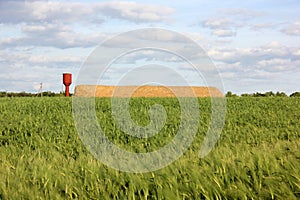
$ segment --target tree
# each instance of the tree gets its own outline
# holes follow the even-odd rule
[[[225,96],[228,97],[237,97],[237,95],[232,93],[231,91],[228,91]]]
[[[265,94],[266,97],[275,96],[275,94],[271,91],[267,92]]]
[[[300,92],[295,92],[291,94],[290,97],[300,97]]]
[[[251,97],[253,95],[246,93],[240,95],[243,97]]]
[[[278,97],[287,97],[287,95],[283,92],[278,92],[280,91],[276,92],[275,96]]]
[[[252,95],[254,97],[263,97],[267,96],[263,93],[257,92]]]

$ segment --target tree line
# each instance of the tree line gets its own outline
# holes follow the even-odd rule
[[[0,97],[60,97],[65,96],[65,93],[63,92],[55,93],[50,91],[46,91],[41,93],[36,93],[20,92],[1,92],[0,90]],[[275,93],[271,91],[263,93],[258,92],[249,94],[247,93],[241,94],[240,97],[300,97],[300,92],[295,92],[288,96],[288,95],[283,92],[277,92]],[[228,91],[225,96],[228,97],[239,97],[239,95],[235,94],[230,91]]]
[[[295,92],[289,95],[289,96],[283,92],[277,92],[275,93],[271,91],[263,93],[258,92],[254,93],[249,93],[251,94],[247,93],[241,94],[240,97],[300,97],[300,92]],[[228,91],[225,96],[228,97],[239,97],[238,95],[233,93],[230,91]]]
[[[30,93],[22,91],[23,92],[6,92],[0,91],[0,97],[58,97],[65,96],[65,94],[66,93],[62,92],[57,93],[49,91],[45,91],[41,93]]]

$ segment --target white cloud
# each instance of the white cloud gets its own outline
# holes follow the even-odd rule
[[[213,59],[217,61],[230,62],[228,61],[235,60],[231,62],[236,62],[237,59],[235,59],[236,54],[236,50],[231,48],[227,48],[223,47],[224,48],[213,48],[209,50],[208,51],[208,55]]]
[[[297,86],[295,86],[296,81],[300,74],[300,47],[286,46],[277,41],[274,41],[269,43],[255,47],[234,47],[226,46],[218,47],[212,46],[208,49],[208,53],[219,70],[224,82],[224,86],[228,90],[235,91],[240,93],[261,91],[265,90],[269,91],[271,90],[275,91],[286,90],[293,91],[297,90]]]
[[[228,37],[232,37],[236,36],[237,32],[237,28],[239,28],[243,26],[237,23],[238,22],[234,22],[230,19],[226,18],[211,18],[213,19],[209,19],[202,22],[202,26],[211,30],[212,30],[211,34],[220,38]]]
[[[89,4],[76,2],[38,1],[7,1],[1,2],[0,23],[19,23],[26,22],[24,23],[60,22],[75,23],[85,21],[95,21],[100,22],[104,20],[104,17],[109,17],[127,20],[138,23],[145,22],[160,22],[168,19],[169,15],[175,12],[174,8],[164,6],[148,4],[144,4],[126,1],[105,2]]]
[[[24,22],[30,23],[53,22],[57,21],[64,22],[73,22],[80,21],[86,19],[89,15],[93,13],[92,8],[83,3],[65,2],[38,1],[31,1],[33,2],[25,1],[4,1],[6,2],[1,2],[0,23],[20,23]]]
[[[220,37],[229,37],[236,36],[236,32],[231,30],[228,30],[220,29],[218,30],[214,30],[212,33],[212,34],[217,36]]]
[[[205,28],[216,29],[221,29],[230,27],[232,24],[231,20],[230,20],[226,18],[214,18],[212,19],[205,20],[202,22],[202,26],[207,27]]]
[[[55,56],[37,55],[30,55],[28,58],[28,62],[31,63],[70,63],[79,63],[84,61],[84,57],[74,56],[67,55],[61,56]]]
[[[288,35],[296,36],[300,36],[300,21],[296,21],[296,22],[290,24],[281,29],[281,32]]]
[[[276,41],[274,41],[265,45],[259,46],[261,47],[249,48],[241,48],[225,47],[213,48],[208,51],[208,54],[214,59],[218,61],[220,61],[228,63],[233,63],[237,62],[242,61],[246,64],[250,65],[254,63],[258,60],[277,58],[295,57],[296,55],[293,54],[293,52],[297,52],[297,48],[293,47],[288,47],[283,45]]]
[[[252,25],[250,25],[250,29],[255,31],[259,31],[265,29],[274,29],[280,24],[268,23],[256,23]]]
[[[44,90],[60,91],[62,85],[61,81],[61,77],[63,72],[70,72],[75,75],[76,70],[76,66],[78,67],[83,62],[85,58],[83,57],[65,54],[63,55],[53,55],[33,54],[35,55],[30,54],[18,53],[5,52],[1,51],[0,54],[0,91],[6,90],[11,91],[26,91],[37,92],[36,88],[38,83],[43,82],[43,86]]]
[[[7,37],[9,38],[0,38],[0,47],[6,47],[7,46],[8,47],[9,46],[17,40],[18,39],[11,37]]]
[[[37,83],[43,82],[43,91],[49,90],[57,92],[61,91],[62,87],[62,73],[66,71],[71,72],[75,75],[74,69],[67,67],[65,67],[62,69],[53,68],[41,66],[23,66],[17,70],[11,70],[0,74],[0,91],[24,91],[37,92]],[[71,85],[72,89],[74,85]]]
[[[85,57],[81,56],[67,55],[68,54],[62,55],[52,55],[52,56],[40,54],[35,54],[33,55],[29,54],[13,53],[1,52],[0,55],[0,68],[2,72],[13,70],[17,70],[17,69],[32,65],[35,66],[39,65],[52,67],[59,66],[64,66],[68,65],[68,66],[76,64],[77,65],[84,61]]]
[[[300,58],[300,49],[293,51],[292,55],[293,53],[293,56],[298,57]]]
[[[136,23],[144,23],[163,22],[169,19],[169,17],[175,10],[171,7],[125,1],[119,2],[106,2],[86,4],[86,3],[47,1],[1,1],[0,23],[2,27],[8,26],[11,24],[17,24],[21,33],[13,37],[5,38],[0,38],[0,48],[4,49],[6,48],[28,46],[45,46],[61,48],[86,47],[95,46],[108,37],[103,31],[98,33],[94,31],[95,26],[99,26],[99,22],[101,23],[109,18],[115,18]]]
[[[206,28],[212,30],[211,34],[220,38],[225,37],[232,37],[237,35],[238,30],[245,28],[249,28],[251,30],[259,30],[263,28],[270,28],[271,25],[266,23],[262,24],[256,22],[256,24],[252,25],[251,21],[256,18],[266,15],[266,13],[259,11],[242,8],[223,8],[225,9],[220,9],[214,16],[203,21],[202,21],[201,25]],[[272,26],[273,28],[273,23]]]
[[[146,22],[155,22],[167,20],[169,15],[175,12],[174,8],[164,6],[147,4],[149,5],[144,4],[140,4],[135,2],[123,1],[116,1],[112,2],[108,2],[98,3],[95,6],[95,10],[96,10],[107,16],[114,18],[122,19],[137,22],[135,23]]]
[[[219,38],[214,41],[214,45],[219,46],[224,46],[224,45],[232,43],[233,39],[232,41],[232,38],[226,37],[221,38],[223,37],[221,37]]]
[[[23,35],[15,38],[10,38],[0,39],[0,46],[3,50],[7,47],[11,47],[34,46],[46,46],[60,48],[64,49],[65,48],[82,47],[86,47],[95,46],[108,37],[105,33],[101,33],[85,34],[73,31],[70,27],[60,24],[35,24],[33,25],[23,25],[21,28]]]
[[[206,42],[205,41],[206,38],[202,35],[196,32],[183,32],[183,34],[189,38],[190,38],[194,41],[198,43],[200,43],[201,41],[202,44]]]
[[[299,63],[295,62],[294,62],[290,59],[285,59],[273,58],[275,59],[265,60],[258,61],[257,66],[258,69],[263,69],[266,71],[276,72],[283,71],[287,71],[295,69]]]
[[[265,13],[261,11],[252,10],[248,9],[240,8],[230,8],[226,9],[221,9],[220,12],[231,16],[235,15],[235,16],[239,17],[240,20],[246,20],[250,19],[254,17],[257,17],[265,15]]]

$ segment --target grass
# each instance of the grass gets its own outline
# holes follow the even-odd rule
[[[43,98],[0,98],[0,199],[300,199],[300,193],[300,98],[227,98],[227,114],[224,128],[218,143],[210,154],[202,159],[197,157],[210,120],[210,99],[199,99],[201,115],[201,123],[196,137],[190,148],[180,158],[170,165],[158,171],[145,173],[126,173],[114,170],[97,161],[86,149],[79,138],[74,125],[72,114],[72,100],[68,98]],[[100,125],[108,130],[107,135],[113,142],[121,147],[134,152],[146,152],[156,150],[170,141],[174,135],[170,130],[176,130],[180,121],[178,103],[176,99],[146,99],[140,98],[131,100],[132,109],[131,114],[133,119],[143,126],[150,122],[146,111],[153,103],[159,103],[165,106],[168,115],[168,119],[161,133],[149,140],[134,138],[117,129],[110,112],[110,100],[105,98],[96,99],[97,116]]]

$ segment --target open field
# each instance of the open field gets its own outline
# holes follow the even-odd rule
[[[182,157],[167,167],[158,171],[140,174],[120,172],[105,166],[91,156],[81,142],[75,128],[72,115],[72,98],[33,98],[0,98],[0,199],[176,199],[300,199],[300,98],[254,98],[228,98],[226,122],[221,136],[217,144],[211,153],[201,160],[197,157],[210,120],[210,100],[206,98],[199,98],[201,123],[196,137],[191,146]],[[147,125],[148,121],[147,109],[155,102],[164,105],[168,115],[167,121],[163,129],[160,133],[148,140],[134,138],[118,130],[111,115],[110,98],[97,98],[96,103],[97,115],[101,126],[105,128],[110,139],[121,147],[134,152],[146,152],[155,150],[169,142],[174,135],[171,130],[176,130],[180,121],[180,109],[176,98],[136,98],[131,100],[131,113],[133,120],[142,125]]]

